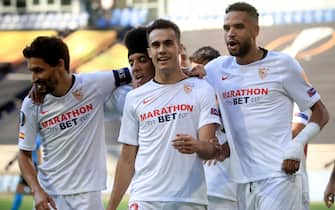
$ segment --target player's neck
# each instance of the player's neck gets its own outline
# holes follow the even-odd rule
[[[264,58],[265,52],[264,50],[258,47],[255,47],[251,49],[250,50],[245,56],[241,57],[236,57],[236,62],[240,65],[246,65],[255,62]]]
[[[72,87],[75,81],[75,76],[74,76],[71,74],[65,74],[67,75],[63,75],[63,77],[59,80],[57,81],[61,81],[52,94],[53,95],[59,97],[66,95],[67,93]]]
[[[174,84],[188,77],[186,76],[179,68],[174,71],[168,71],[160,70],[156,71],[155,78],[154,76],[154,81],[161,84]]]

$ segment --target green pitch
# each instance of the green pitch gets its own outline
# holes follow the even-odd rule
[[[10,210],[13,198],[13,195],[4,194],[0,194],[0,209],[3,210]],[[31,210],[32,208],[32,197],[30,196],[24,196],[23,202],[22,206],[20,210]],[[311,206],[311,210],[328,210],[323,203],[312,203]],[[127,210],[127,200],[123,200],[120,207],[119,206],[118,210]],[[108,197],[105,197],[104,200],[106,206],[108,199]],[[333,209],[335,209],[335,207],[330,208]]]

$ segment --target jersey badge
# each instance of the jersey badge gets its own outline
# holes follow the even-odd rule
[[[20,132],[19,135],[19,139],[24,140],[25,136],[26,135],[22,132]]]
[[[260,67],[258,70],[258,72],[260,79],[265,79],[263,78],[267,77],[269,69],[270,68],[264,67]]]
[[[220,114],[218,109],[216,108],[211,108],[210,113],[212,115],[219,116]]]
[[[21,112],[20,110],[19,119],[20,126],[24,126],[25,124],[25,117],[26,119],[25,114],[22,110]]]
[[[316,90],[312,87],[313,88],[310,88],[307,92],[309,96],[310,97],[314,96],[316,94]]]
[[[84,95],[83,94],[82,88],[78,89],[72,92],[73,96],[78,100],[80,101],[83,100]]]
[[[185,93],[189,93],[192,92],[192,87],[190,85],[186,84],[185,83],[183,88],[185,92]]]

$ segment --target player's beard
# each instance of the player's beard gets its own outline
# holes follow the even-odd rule
[[[52,87],[45,81],[43,81],[39,80],[35,82],[36,88],[37,86],[37,91],[41,94],[45,95],[53,92],[55,89],[56,88]]]
[[[229,52],[230,54],[231,55],[237,57],[242,57],[246,56],[249,52],[251,48],[251,42],[249,41],[243,41],[245,42],[240,42],[240,44],[239,48],[236,52],[234,51],[229,51]],[[229,49],[228,47],[228,51]]]

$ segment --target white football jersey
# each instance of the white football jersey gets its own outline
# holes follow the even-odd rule
[[[304,111],[300,111],[300,110],[296,103],[294,103],[293,116],[292,122],[295,123],[300,123],[306,125],[309,121],[309,119],[311,115],[311,110],[309,109]]]
[[[61,97],[56,97],[50,94],[46,95],[43,105],[38,106],[33,104],[30,98],[26,97],[23,102],[20,115],[19,148],[23,150],[33,151],[35,147],[35,138],[38,131],[43,139],[43,163],[39,166],[38,177],[39,181],[44,190],[50,194],[72,194],[93,191],[99,191],[105,189],[106,185],[106,174],[107,176],[104,119],[104,103],[107,97],[111,95],[112,91],[115,87],[113,71],[105,72],[75,75],[75,82],[67,94]]]
[[[283,153],[288,143],[292,140],[291,129],[291,125],[294,100],[301,110],[306,110],[321,98],[315,89],[305,82],[300,72],[302,68],[295,59],[285,54],[271,51],[269,51],[266,56],[262,59],[247,65],[241,65],[237,64],[235,58],[231,56],[217,58],[206,65],[207,79],[214,88],[218,97],[222,117],[231,151],[230,159],[231,163],[230,172],[233,180],[240,183],[245,183],[277,176],[284,176],[281,167],[283,159]]]
[[[120,131],[119,142],[132,145],[138,145],[138,150],[135,163],[135,173],[132,179],[130,191],[131,195],[130,201],[169,201],[186,202],[202,204],[207,204],[207,198],[205,178],[202,160],[195,154],[182,154],[172,146],[172,140],[176,138],[176,134],[188,134],[196,138],[198,129],[207,124],[214,123],[220,124],[220,121],[213,88],[204,80],[196,78],[188,78],[177,83],[164,85],[151,81],[129,92],[126,98],[125,106]]]

